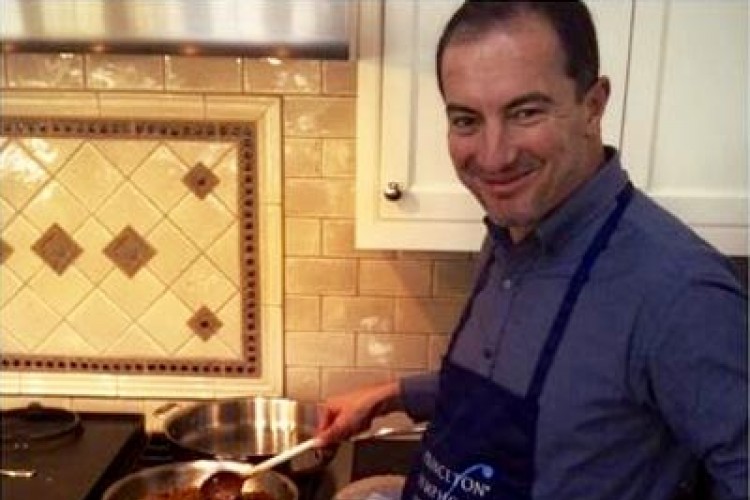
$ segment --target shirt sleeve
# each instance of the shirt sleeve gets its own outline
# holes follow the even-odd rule
[[[702,459],[713,480],[714,498],[721,500],[734,500],[747,499],[748,413],[748,341],[747,294],[737,285],[723,281],[707,280],[692,284],[678,294],[662,317],[660,332],[647,361],[649,378],[656,404],[665,421],[679,440],[686,444],[694,454]]]
[[[418,422],[431,419],[434,413],[438,389],[438,372],[429,372],[403,378],[400,380],[402,401],[405,410],[411,419]]]

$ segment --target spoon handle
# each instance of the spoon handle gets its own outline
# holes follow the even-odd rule
[[[320,447],[322,443],[319,438],[315,437],[302,442],[272,457],[257,464],[249,473],[252,474],[269,470],[278,465],[285,462],[306,451],[313,448]]]
[[[0,469],[0,475],[7,477],[20,478],[32,478],[36,474],[35,470],[8,469]]]

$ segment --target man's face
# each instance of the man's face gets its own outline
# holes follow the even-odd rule
[[[517,241],[526,236],[547,213],[568,197],[576,187],[593,175],[603,156],[600,135],[600,120],[608,95],[608,82],[601,78],[580,100],[576,98],[574,81],[565,73],[565,56],[554,31],[544,19],[532,14],[523,15],[480,37],[450,41],[443,55],[441,71],[449,127],[448,138],[450,153],[460,179],[477,198],[493,221],[510,229],[512,237]]]

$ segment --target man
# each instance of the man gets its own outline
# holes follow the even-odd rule
[[[599,75],[596,35],[587,9],[581,2],[467,2],[454,14],[443,34],[437,52],[437,76],[447,110],[449,151],[460,179],[484,206],[489,232],[480,256],[480,273],[438,374],[427,374],[329,399],[320,435],[329,444],[366,428],[375,416],[402,408],[415,419],[431,421],[404,492],[404,499],[670,500],[687,488],[699,465],[708,469],[716,499],[747,499],[747,298],[724,258],[630,184],[614,149],[602,145],[601,120],[609,95],[609,81]]]

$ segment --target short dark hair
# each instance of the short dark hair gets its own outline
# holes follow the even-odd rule
[[[590,12],[582,1],[497,1],[467,0],[453,15],[444,28],[438,44],[436,56],[436,69],[439,88],[443,94],[443,84],[440,70],[444,51],[454,38],[460,37],[465,38],[481,37],[498,25],[505,23],[523,14],[530,13],[537,14],[548,20],[556,33],[566,57],[566,73],[575,81],[576,95],[580,99],[599,76],[599,53],[595,27]]]

